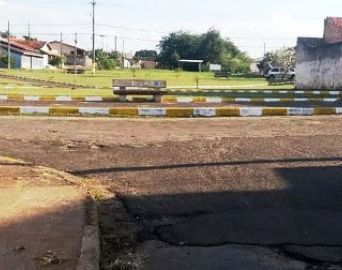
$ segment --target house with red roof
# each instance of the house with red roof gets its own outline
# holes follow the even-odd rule
[[[11,37],[9,43],[7,38],[0,38],[0,67],[4,68],[7,67],[7,62],[8,48],[10,48],[11,66],[12,68],[23,69],[42,69],[46,67],[44,59],[44,55],[37,49],[35,49],[27,45],[17,41],[16,39]]]
[[[325,90],[342,90],[342,17],[327,17],[324,22],[324,32],[322,38],[303,37],[299,37],[297,41],[296,54],[296,89]]]

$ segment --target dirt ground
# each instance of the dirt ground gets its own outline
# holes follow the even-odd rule
[[[20,158],[38,165],[50,166],[86,178],[85,183],[98,191],[102,236],[102,269],[122,269],[129,264],[132,269],[310,269],[342,269],[342,237],[340,230],[342,223],[342,197],[340,193],[342,186],[342,117],[281,117],[246,119],[235,118],[225,119],[137,119],[23,118],[9,117],[0,119],[0,154]]]
[[[33,167],[13,160],[5,159],[0,157],[0,221],[0,270],[12,270],[62,269],[75,269],[79,260],[83,231],[83,227],[85,223],[85,194],[78,185],[69,183],[67,179],[46,168]]]

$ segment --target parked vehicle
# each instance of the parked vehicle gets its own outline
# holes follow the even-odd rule
[[[283,68],[273,68],[266,74],[266,78],[269,80],[283,79],[294,80],[295,78],[295,70],[293,69],[289,69],[291,70],[287,71]]]

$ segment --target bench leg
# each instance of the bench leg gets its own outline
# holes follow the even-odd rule
[[[119,101],[122,102],[127,102],[128,100],[127,99],[127,95],[119,95]]]
[[[154,95],[154,102],[159,103],[163,102],[162,101],[162,95]]]

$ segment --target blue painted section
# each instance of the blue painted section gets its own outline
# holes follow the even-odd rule
[[[16,52],[11,51],[11,60],[12,58],[11,66],[12,68],[19,69],[21,68],[21,63],[22,55]],[[2,54],[3,56],[7,56],[7,49],[1,48],[2,50]],[[3,63],[0,63],[0,67],[1,65],[4,69],[5,68],[8,66],[3,66]]]
[[[43,58],[31,56],[26,56],[21,54],[17,52],[11,51],[11,58],[12,60],[11,64],[11,68],[16,69],[41,69],[45,68]],[[7,49],[5,48],[0,48],[1,51],[3,56],[7,56]],[[0,68],[5,68],[8,66],[0,62]]]

